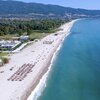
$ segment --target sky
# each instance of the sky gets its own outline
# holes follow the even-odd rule
[[[39,3],[50,4],[59,5],[67,7],[79,8],[90,9],[96,9],[100,10],[100,0],[15,0],[18,1],[31,2]]]

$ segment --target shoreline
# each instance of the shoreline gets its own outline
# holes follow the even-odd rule
[[[42,86],[45,85],[46,83],[45,83],[47,80],[49,74],[49,75],[52,68],[51,67],[52,67],[52,64],[53,64],[54,60],[56,58],[57,53],[58,53],[61,48],[65,39],[70,34],[70,31],[74,23],[79,20],[81,19],[74,20],[72,21],[72,25],[69,27],[69,29],[67,30],[68,32],[66,32],[65,36],[62,38],[61,42],[58,45],[56,48],[50,60],[48,65],[47,65],[47,70],[44,72],[44,74],[41,76],[40,80],[34,89],[33,89],[33,91],[31,92],[30,96],[27,98],[27,100],[37,100],[41,95],[42,92],[43,92],[44,89],[46,86]],[[43,88],[42,91],[39,93],[39,95],[36,93],[39,92],[40,90],[38,89]],[[44,83],[43,81],[45,81]],[[43,82],[43,85],[42,82]],[[41,84],[42,84],[42,85]]]
[[[57,48],[59,48],[60,44],[61,46],[64,40],[69,34],[70,30],[72,27],[75,21],[77,21],[78,20],[74,20],[71,22],[67,23],[60,27],[64,30],[57,31],[56,33],[59,35],[55,36],[54,35],[55,33],[53,34],[51,34],[45,37],[38,42],[35,43],[29,46],[19,53],[15,54],[10,57],[11,59],[10,63],[6,65],[2,68],[0,68],[0,72],[3,71],[4,71],[4,73],[0,73],[0,81],[1,79],[0,86],[0,95],[1,93],[0,98],[3,100],[27,100],[32,92],[38,85],[39,84],[42,77],[47,73],[51,63],[52,59],[52,58],[57,51]],[[22,81],[8,81],[7,79],[20,68],[21,65],[25,63],[29,63],[32,64],[36,63],[36,64],[26,76]],[[12,68],[15,68],[11,71],[12,70],[8,70]],[[7,90],[7,91],[1,91],[3,90]],[[15,77],[19,77],[18,75]],[[8,91],[9,91],[9,93],[7,92]],[[49,44],[48,42],[49,40]]]

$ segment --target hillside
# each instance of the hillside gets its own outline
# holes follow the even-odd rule
[[[41,17],[39,18],[44,17],[52,17],[57,18],[55,17],[60,18],[58,17],[62,18],[66,18],[70,16],[73,17],[96,17],[100,16],[100,10],[90,10],[80,9],[76,9],[68,7],[64,7],[55,5],[47,5],[36,3],[28,3],[17,1],[3,1],[1,0],[0,3],[0,16],[3,17],[19,17],[17,18],[21,17],[21,18],[25,17],[28,18],[26,17],[32,18]]]

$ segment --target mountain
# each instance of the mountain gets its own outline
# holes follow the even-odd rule
[[[36,3],[27,3],[18,1],[14,1],[10,0],[6,1],[0,0],[0,17],[19,17],[17,18],[21,17],[21,18],[25,17],[28,18],[26,17],[33,18],[44,17],[59,18],[66,18],[70,17],[74,18],[81,17],[100,17],[100,10],[94,10],[78,9],[68,7],[64,7],[56,5],[52,5],[48,4],[48,5]]]

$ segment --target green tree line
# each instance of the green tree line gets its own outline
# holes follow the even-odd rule
[[[50,32],[55,29],[59,27],[59,26],[65,22],[64,20],[56,20],[58,19],[54,20],[50,19],[47,19],[43,20],[27,20],[29,21],[25,20],[0,20],[0,36],[11,34],[11,35],[16,34],[20,36],[21,35],[23,35],[23,33],[28,32],[26,33],[30,35],[31,33],[36,31],[37,32]]]

